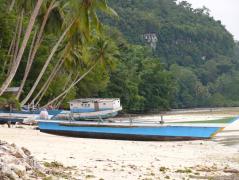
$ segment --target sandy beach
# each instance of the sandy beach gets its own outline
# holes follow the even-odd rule
[[[92,139],[75,138],[58,136],[42,133],[32,127],[25,126],[9,128],[6,126],[0,126],[0,139],[10,143],[14,143],[18,146],[25,147],[31,151],[35,158],[43,163],[56,161],[66,166],[72,167],[75,171],[77,179],[109,179],[113,180],[124,179],[187,179],[208,179],[212,178],[217,179],[239,179],[239,121],[236,121],[227,127],[213,139],[204,141],[159,142],[144,142]],[[167,115],[166,120],[198,120],[236,116],[236,112],[231,111],[229,112],[222,111],[210,112],[199,112],[180,114]],[[148,117],[149,119],[156,116]]]

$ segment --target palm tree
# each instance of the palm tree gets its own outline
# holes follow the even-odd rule
[[[48,57],[40,73],[39,73],[38,77],[35,82],[30,91],[28,94],[21,103],[22,106],[25,105],[30,98],[34,92],[36,88],[44,74],[47,68],[50,63],[50,62],[57,50],[60,45],[64,39],[66,34],[69,30],[71,26],[68,26],[65,30],[52,49],[51,52]]]
[[[44,84],[40,90],[37,94],[32,100],[30,104],[32,104],[38,99],[37,103],[35,105],[39,104],[41,100],[47,91],[51,83],[54,79],[56,75],[61,68],[64,62],[64,59],[60,59],[62,60],[58,61],[57,66],[56,64],[52,72],[45,83]]]
[[[81,42],[81,46],[86,40],[87,42],[90,38],[90,34],[92,29],[94,28],[97,30],[101,26],[96,13],[98,9],[109,14],[117,15],[115,11],[109,7],[107,5],[105,0],[85,0],[77,1],[73,0],[69,0],[65,5],[64,8],[68,15],[65,19],[67,21],[65,22],[72,22],[69,24],[67,23],[67,28],[65,30],[53,48],[40,73],[38,77],[27,96],[24,99],[21,103],[21,105],[23,105],[27,103],[33,94],[44,74],[52,58],[63,40],[64,40],[65,36],[67,36],[68,40],[74,42],[75,42],[77,38],[77,43]],[[68,19],[72,19],[73,17],[73,21],[71,20]]]
[[[37,2],[30,18],[29,23],[26,30],[22,43],[15,61],[11,68],[9,76],[6,79],[3,83],[0,89],[0,97],[8,87],[12,81],[16,73],[21,61],[22,57],[27,45],[29,39],[35,22],[41,6],[43,2],[43,0],[37,0]]]
[[[43,19],[40,29],[37,36],[37,40],[36,41],[33,49],[29,57],[30,57],[27,62],[27,67],[26,65],[24,76],[22,81],[17,95],[17,99],[19,99],[21,95],[22,91],[24,87],[28,76],[31,69],[32,64],[38,50],[41,44],[42,39],[45,27],[46,27],[47,21],[50,15],[50,14],[53,10],[54,9],[58,7],[58,3],[54,0],[52,0],[49,6],[48,7]],[[58,19],[54,19],[57,20],[58,22]]]
[[[77,78],[70,86],[59,95],[55,98],[47,103],[47,104],[43,106],[46,107],[52,104],[57,101],[62,97],[65,95],[75,86],[91,72],[97,65],[99,63],[105,67],[106,68],[112,65],[115,60],[117,55],[118,55],[118,51],[115,45],[111,42],[107,40],[100,38],[101,39],[97,39],[97,40],[94,47],[91,48],[91,54],[93,58],[92,62],[90,62],[90,66],[88,70],[85,73],[78,77]]]
[[[9,8],[9,12],[11,12],[15,4],[16,0],[12,0],[10,5]]]
[[[17,57],[19,49],[19,45],[21,38],[23,26],[23,19],[25,12],[31,12],[34,5],[33,0],[12,0],[12,1],[9,8],[9,12],[11,12],[13,10],[15,3],[16,5],[16,12],[20,13],[20,17],[18,19],[16,24],[16,28],[12,41],[12,48],[9,55],[11,54],[11,58],[9,62],[7,62],[6,64],[7,67],[7,63],[8,63],[8,69],[7,76],[9,76],[11,69],[11,68],[15,61]]]

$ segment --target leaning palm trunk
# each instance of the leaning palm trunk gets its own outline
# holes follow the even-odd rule
[[[94,69],[97,64],[97,61],[90,69],[81,76],[75,81],[64,91],[58,96],[49,102],[45,105],[42,107],[46,107],[52,104],[66,94],[69,93],[70,90],[77,84],[86,76]]]
[[[12,40],[7,54],[7,57],[9,57],[12,51],[12,50],[14,43],[15,40],[13,38]],[[4,76],[5,75],[5,71],[8,63],[8,60],[5,60],[2,71],[1,76]]]
[[[22,31],[23,21],[24,9],[23,11],[22,9],[20,18],[19,22],[19,26],[17,36],[15,47],[15,49],[13,63],[15,63],[18,53],[19,49],[19,45],[21,38]]]
[[[62,103],[66,97],[67,96],[67,92],[61,99],[61,100],[58,101],[60,102],[56,102],[56,108],[60,108],[59,107]],[[69,76],[69,77],[66,82],[64,86],[63,90],[66,90],[67,86],[71,80],[72,72]]]
[[[0,97],[4,92],[7,88],[8,88],[12,81],[17,71],[21,61],[22,57],[27,45],[31,33],[37,16],[39,12],[41,6],[43,2],[43,0],[38,0],[35,7],[30,19],[27,29],[22,42],[21,47],[19,50],[19,52],[15,61],[12,67],[9,75],[3,83],[0,89]]]
[[[25,70],[24,76],[21,84],[16,97],[17,99],[17,101],[20,97],[21,93],[23,89],[23,87],[27,78],[26,73],[27,75],[30,71],[31,66],[30,65],[31,61],[30,63],[33,47],[34,45],[37,32],[38,31],[36,31],[33,37],[32,43],[30,49],[28,56],[28,59],[27,64]]]
[[[12,1],[9,8],[9,12],[11,12],[15,4],[16,0],[12,0]]]
[[[60,45],[64,38],[66,34],[69,30],[71,26],[72,25],[68,26],[59,39],[53,48],[51,52],[42,69],[38,77],[30,91],[23,101],[21,103],[22,106],[26,104],[32,95],[40,81],[46,70],[52,58]]]
[[[13,36],[12,42],[12,46],[10,51],[9,54],[10,56],[11,54],[11,57],[9,61],[8,67],[7,76],[9,76],[13,63],[14,59],[15,50],[17,38],[18,31],[19,27],[20,19],[19,17],[16,24],[15,32]]]
[[[31,55],[30,53],[30,58],[28,60],[24,75],[24,77],[22,81],[17,95],[17,99],[19,99],[23,90],[24,87],[30,71],[34,60],[38,49],[41,43],[43,34],[46,24],[47,21],[49,17],[49,15],[52,10],[52,8],[54,4],[55,0],[52,0],[51,3],[48,8],[41,25],[39,32],[37,36],[37,41],[36,39],[35,45],[33,49]]]
[[[61,104],[62,104],[66,97],[67,97],[68,93],[67,93],[60,99],[62,100],[58,100],[60,101],[55,103],[57,104],[53,107],[56,107],[58,110]]]
[[[39,96],[39,98],[36,104],[37,105],[38,105],[47,91],[51,83],[60,69],[63,64],[64,60],[64,57],[63,60],[62,58],[54,68],[51,74],[45,83],[40,90],[36,96],[32,101],[30,104],[31,104],[36,101],[36,100]]]
[[[51,101],[52,103],[47,102],[49,103],[43,107],[45,107],[49,105],[51,105],[57,102],[61,97],[66,96],[69,92],[71,90],[67,91],[66,87],[64,90],[63,88],[63,93],[61,94],[53,100]],[[79,73],[78,72],[76,76],[73,81],[74,82],[70,82],[72,83],[68,86],[70,87],[71,86],[81,77]]]
[[[69,43],[65,48],[63,53],[60,59],[57,63],[52,71],[52,72],[45,83],[44,84],[40,90],[37,94],[33,99],[30,104],[33,104],[39,96],[40,96],[40,97],[37,103],[36,104],[38,105],[43,97],[47,91],[50,85],[50,84],[54,78],[57,73],[60,69],[63,64],[65,59],[64,56],[66,51],[69,46]]]

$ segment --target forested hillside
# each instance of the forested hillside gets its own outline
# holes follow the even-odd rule
[[[175,0],[112,0],[108,1],[98,0],[91,3],[87,0],[74,1],[44,0],[31,1],[21,0],[14,1],[0,0],[0,106],[14,102],[22,106],[29,104],[41,107],[50,105],[67,108],[69,100],[82,97],[120,97],[125,111],[141,112],[177,108],[227,106],[239,106],[239,44],[233,40],[232,36],[219,21],[215,21],[210,15],[208,9],[193,9],[189,3],[183,2],[177,4]],[[16,96],[12,97],[4,91],[9,87],[20,87]]]
[[[232,36],[225,28],[220,21],[216,21],[211,17],[207,8],[197,9],[193,9],[190,4],[184,1],[178,4],[173,0],[130,0],[126,1],[122,0],[111,0],[110,5],[116,10],[119,15],[119,20],[103,17],[102,18],[105,23],[116,28],[130,44],[136,44],[142,46],[153,47],[151,55],[156,61],[161,62],[165,72],[173,77],[174,82],[168,83],[170,90],[162,87],[160,82],[162,75],[156,75],[156,72],[160,72],[160,68],[151,74],[147,80],[140,81],[136,88],[139,95],[144,101],[146,108],[151,105],[150,109],[157,106],[165,107],[165,99],[169,93],[173,98],[167,98],[167,106],[173,108],[198,107],[231,106],[239,106],[238,61],[239,61],[238,50],[238,44],[235,43]],[[109,90],[114,95],[119,95],[116,91],[124,87],[117,82],[111,81],[109,87],[115,87],[115,91]],[[112,74],[111,79],[121,78],[122,74],[127,68],[118,66],[118,71],[121,73]],[[156,37],[155,48],[144,36],[151,35],[152,39]],[[135,72],[134,68],[137,64],[125,64],[131,71],[126,74],[131,74]],[[140,50],[140,54],[147,54],[147,51]],[[140,62],[144,62],[146,58],[142,56]],[[138,101],[132,100],[130,107]],[[131,81],[134,85],[136,81],[132,77]],[[145,81],[143,87],[141,81]],[[142,87],[148,89],[142,91]],[[131,78],[129,75],[127,81]]]

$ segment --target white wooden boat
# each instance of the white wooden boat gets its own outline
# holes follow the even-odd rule
[[[56,119],[71,119],[75,120],[90,119],[104,119],[116,116],[118,112],[122,110],[122,108],[120,104],[120,99],[116,98],[110,99],[112,98],[103,98],[105,99],[99,98],[88,98],[86,99],[77,99],[70,102],[70,111],[60,113],[53,118]]]

